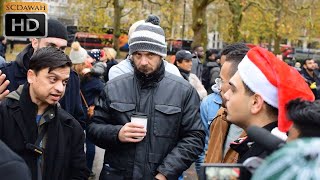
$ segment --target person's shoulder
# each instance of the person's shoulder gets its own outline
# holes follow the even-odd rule
[[[17,65],[16,61],[9,61],[11,62],[0,63],[0,70],[2,70],[2,71],[6,69],[16,68],[15,67],[16,63]]]
[[[191,84],[186,80],[185,79],[178,76],[169,72],[166,72],[165,75],[164,80],[168,80],[172,82],[176,83],[182,86],[184,86],[188,88],[192,88]]]
[[[108,81],[107,84],[111,84],[119,82],[126,81],[133,78],[134,75],[133,72],[129,72],[127,73],[122,74],[118,76],[117,76],[114,78]]]
[[[201,103],[206,104],[214,103],[217,104],[221,105],[222,103],[222,99],[220,94],[214,92],[210,94],[203,99]]]
[[[189,78],[195,79],[201,81],[199,79],[195,74],[191,73],[189,74]]]

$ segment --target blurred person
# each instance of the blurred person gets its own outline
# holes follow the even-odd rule
[[[81,73],[84,75],[88,73],[89,73],[94,76],[99,77],[102,79],[104,79],[104,76],[107,65],[106,62],[100,59],[105,55],[102,54],[104,54],[103,50],[97,49],[93,49],[88,51],[87,52],[87,53],[88,54],[86,62],[88,62],[89,59],[90,64],[91,65],[87,64],[87,67],[83,69]]]
[[[103,47],[104,55],[102,58],[105,58],[105,61],[107,65],[106,70],[104,74],[104,81],[107,82],[109,81],[109,79],[108,75],[111,67],[112,67],[117,64],[119,63],[115,60],[115,59],[117,55],[117,53],[114,48],[109,48],[105,47],[104,49]]]
[[[192,54],[193,52],[192,67],[191,73],[195,74],[202,82],[202,77],[203,67],[202,60],[204,57],[204,53],[205,55],[204,49],[203,47],[199,45],[196,45],[193,47]]]
[[[227,101],[226,102],[227,113],[226,120],[240,127],[245,131],[251,126],[255,126],[262,127],[271,132],[277,131],[286,133],[292,124],[292,122],[287,119],[285,106],[289,101],[297,98],[301,98],[307,100],[314,100],[314,96],[302,77],[294,68],[289,66],[284,62],[279,60],[270,52],[260,47],[256,47],[249,50],[247,54],[238,66],[238,70],[230,80],[229,83],[231,87],[224,95]],[[238,163],[242,163],[250,157],[257,157],[264,158],[267,154],[266,150],[258,144],[253,142],[249,138],[245,137],[235,141],[229,146],[239,153]],[[244,172],[246,178],[250,178],[252,174]],[[299,86],[293,86],[293,84],[299,84]]]
[[[6,61],[1,55],[0,58],[0,66],[6,63]]]
[[[301,63],[300,62],[296,62],[294,66],[296,69],[296,70],[300,72],[301,70]]]
[[[125,73],[134,72],[134,67],[131,55],[128,55],[126,59],[123,60],[119,63],[111,68],[110,69],[108,75],[109,80],[110,80],[118,76],[125,74]],[[155,25],[160,25],[160,21],[159,17],[153,15],[149,15],[147,19],[148,20],[141,20],[134,23],[133,23],[129,29],[128,35],[129,41],[132,36],[132,34],[136,28],[138,26],[146,22],[149,22]],[[166,71],[175,75],[181,77],[181,75],[179,71],[176,66],[168,62],[163,58],[163,61],[165,68]]]
[[[0,65],[0,70],[6,75],[6,79],[10,81],[10,83],[7,87],[9,91],[13,91],[17,89],[21,85],[27,82],[27,72],[29,68],[29,62],[32,55],[39,49],[43,47],[49,47],[47,46],[55,47],[64,51],[67,46],[67,30],[65,26],[60,22],[56,20],[52,19],[48,19],[48,34],[46,38],[31,38],[31,43],[26,46],[24,50],[17,55],[16,60],[2,65]],[[60,105],[69,113],[83,125],[82,120],[84,114],[81,107],[80,90],[79,76],[72,70],[70,73],[70,77],[66,89],[65,95],[60,101]]]
[[[192,55],[189,51],[185,50],[181,50],[176,53],[176,55],[175,64],[178,68],[183,78],[187,80],[197,91],[201,101],[206,95],[207,97],[207,92],[201,82],[195,74],[191,73],[192,63]]]
[[[289,131],[288,140],[289,141],[299,138],[320,137],[320,101],[318,100],[313,102],[300,99],[296,99],[291,101],[286,105],[288,119],[293,122],[293,124],[290,129]]]
[[[4,143],[0,140],[0,176],[2,180],[31,180],[31,174],[29,169],[24,160],[14,152]]]
[[[202,79],[202,83],[209,94],[213,93],[212,92],[211,88],[215,83],[215,79],[219,77],[220,71],[220,64],[218,61],[220,57],[219,56],[219,51],[215,49],[210,49],[206,51],[206,61],[204,65],[203,66]]]
[[[45,47],[37,50],[30,59],[29,68],[27,72],[27,82],[19,87],[16,91],[11,92],[0,104],[0,139],[7,144],[10,148],[24,159],[30,169],[33,180],[40,179],[48,179],[52,180],[65,179],[88,179],[89,173],[86,164],[84,150],[84,134],[81,125],[71,115],[61,108],[58,102],[64,95],[69,78],[72,64],[68,56],[62,51],[53,47]]]
[[[206,134],[208,147],[205,158],[205,163],[236,163],[238,158],[238,153],[230,148],[230,143],[237,139],[237,138],[245,136],[245,134],[241,128],[237,126],[226,121],[226,117],[227,113],[225,107],[225,103],[226,101],[223,95],[228,90],[230,89],[229,81],[232,76],[236,73],[238,65],[245,56],[249,48],[243,43],[236,43],[226,46],[221,52],[221,59],[222,65],[220,73],[220,78],[217,79],[217,83],[215,89],[221,94],[213,93],[206,97],[201,104],[200,109],[201,116],[202,120],[205,125]],[[221,105],[221,107],[217,113],[216,108]]]
[[[314,94],[316,99],[319,99],[320,97],[320,76],[318,71],[315,71],[315,61],[312,59],[305,59],[303,62],[303,67],[300,72],[300,73],[308,84],[310,88]]]
[[[103,89],[104,85],[103,80],[96,76],[90,73],[85,73],[87,74],[82,73],[84,68],[90,68],[87,62],[92,62],[92,56],[90,56],[91,51],[87,51],[80,46],[79,42],[73,42],[71,45],[70,58],[72,62],[72,68],[79,74],[80,78],[80,91],[82,98],[82,107],[84,112],[88,111],[88,108],[94,105],[95,98],[99,96]],[[92,171],[94,158],[95,158],[95,145],[89,140],[86,135],[86,158],[87,166],[90,171],[90,177],[94,177],[95,173]],[[90,118],[87,112],[85,116],[85,122],[88,123],[91,117]]]
[[[311,180],[320,179],[320,175],[319,171],[320,167],[320,149],[319,151],[320,143],[320,138],[302,138],[294,141],[290,142],[277,151],[276,151],[265,159],[265,160],[258,168],[255,172],[251,180],[273,180],[278,179],[285,180],[289,179],[302,180]]]
[[[6,59],[5,54],[6,56],[7,43],[6,38],[4,36],[0,36],[0,56],[4,58],[5,59]]]
[[[88,128],[88,136],[94,143],[105,150],[104,166],[99,179],[176,179],[197,159],[198,155],[202,152],[204,144],[204,136],[203,126],[200,121],[199,110],[200,99],[195,89],[185,80],[165,71],[163,58],[166,58],[167,49],[164,30],[159,26],[147,22],[137,26],[130,37],[129,44],[129,54],[132,58],[132,62],[134,69],[133,73],[130,72],[117,77],[109,81],[105,87],[96,104],[96,108],[92,122]],[[139,120],[147,123],[146,125],[136,122],[130,122],[139,115]]]

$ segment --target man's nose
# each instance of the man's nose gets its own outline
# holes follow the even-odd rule
[[[146,56],[142,56],[141,59],[141,60],[140,64],[143,65],[147,65],[148,63],[148,58]]]
[[[65,87],[64,88],[64,83],[62,81],[58,81],[55,85],[55,89],[60,93],[62,93],[63,92]]]

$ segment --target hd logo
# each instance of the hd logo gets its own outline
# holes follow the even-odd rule
[[[46,13],[48,8],[47,4],[38,2],[37,3],[29,2],[11,2],[3,4],[5,8],[4,23],[5,24],[4,31],[4,35],[8,37],[13,37],[11,36],[20,37],[35,37],[39,38],[47,36],[47,17]]]

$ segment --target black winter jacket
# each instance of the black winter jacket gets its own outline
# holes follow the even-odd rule
[[[96,105],[95,114],[93,118],[93,122],[88,126],[88,137],[97,145],[102,148],[106,149],[104,162],[109,168],[111,174],[116,172],[117,176],[113,176],[105,177],[104,179],[120,178],[121,179],[140,179],[138,180],[152,179],[159,172],[166,176],[168,180],[176,179],[197,159],[199,154],[203,151],[205,134],[200,118],[199,111],[200,100],[196,90],[185,80],[167,72],[163,72],[162,79],[152,87],[141,88],[136,76],[131,73],[124,74],[108,82]],[[118,133],[122,126],[130,121],[130,117],[136,111],[148,114],[147,134],[141,142],[137,143],[121,143],[118,138]]]
[[[58,180],[81,179],[87,179],[89,175],[89,170],[87,170],[84,149],[84,133],[79,123],[69,114],[58,105],[51,106],[45,111],[50,111],[52,112],[49,117],[44,117],[48,124],[46,134],[46,144],[43,156],[44,159],[42,180]],[[21,85],[17,91],[12,92],[0,103],[0,139],[4,142],[15,152],[23,158],[30,169],[33,180],[37,180],[37,160],[38,158],[37,153],[26,148],[27,143],[34,144],[38,136],[38,128],[36,122],[37,107],[31,100],[29,93],[29,89],[27,83],[23,87]]]
[[[0,70],[6,75],[6,79],[10,81],[8,88],[11,92],[17,89],[19,85],[23,85],[27,80],[27,71],[29,67],[29,62],[31,57],[33,53],[33,49],[30,43],[22,52],[17,55],[16,60],[11,62],[0,65]],[[60,101],[62,108],[72,115],[75,118],[84,126],[84,113],[82,109],[81,103],[80,90],[80,83],[79,78],[77,73],[71,70],[70,75],[66,89],[65,94]]]

